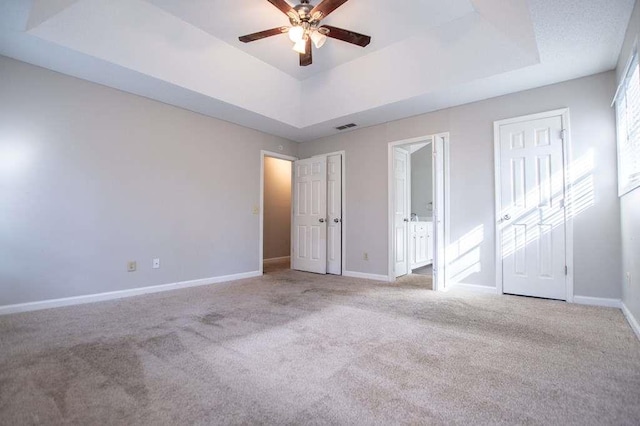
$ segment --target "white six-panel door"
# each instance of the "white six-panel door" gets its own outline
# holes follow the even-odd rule
[[[294,164],[294,201],[292,255],[292,269],[325,274],[327,270],[327,178],[326,157],[316,157],[297,161]]]
[[[394,245],[394,271],[396,277],[408,274],[409,270],[408,235],[408,221],[410,216],[409,207],[409,152],[401,148],[393,148],[394,200],[393,206],[394,214],[394,227],[393,231]]]
[[[501,209],[498,216],[499,226],[501,230],[501,250],[504,293],[566,300],[565,215],[565,178],[562,134],[563,128],[562,115],[502,125],[499,129]]]
[[[342,155],[332,155],[327,157],[327,264],[327,273],[337,275],[342,275]]]

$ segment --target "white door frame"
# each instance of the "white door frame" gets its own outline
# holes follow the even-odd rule
[[[264,237],[264,165],[265,157],[270,157],[295,162],[299,158],[261,149],[260,154],[260,184],[259,207],[259,266],[258,270],[260,275],[263,275]],[[293,223],[293,185],[291,191],[291,223]],[[292,182],[293,180],[293,164],[292,166]]]
[[[324,154],[318,154],[311,157],[328,157],[334,155],[341,155],[342,169],[342,190],[341,188],[342,196],[342,232],[341,236],[342,244],[342,255],[341,253],[342,261],[342,276],[347,269],[346,266],[346,245],[347,247],[346,237],[347,221],[346,216],[347,209],[346,186],[346,152],[343,150],[339,151],[331,152]]]
[[[438,272],[441,278],[443,286],[441,288],[435,280],[433,284],[433,290],[438,291],[446,291],[449,280],[448,273],[449,273],[448,260],[446,253],[450,243],[450,230],[449,226],[450,209],[449,184],[450,180],[449,171],[449,132],[442,132],[444,133],[433,134],[395,141],[388,143],[388,170],[387,170],[388,182],[388,282],[396,282],[394,270],[394,250],[393,228],[394,224],[393,211],[394,198],[393,179],[393,149],[398,146],[415,144],[427,141],[435,145],[436,138],[442,138],[444,147],[443,158],[443,170],[436,166],[434,161],[434,173],[440,173],[442,178],[444,195],[443,195],[444,205],[439,208],[444,211],[444,215],[439,213],[438,219],[444,222],[443,226],[444,232],[443,236],[438,235],[439,239],[443,239],[444,243],[434,240],[434,261],[435,259],[435,252],[440,251],[438,255],[442,257],[442,263],[443,267]],[[439,245],[444,249],[438,250]],[[434,227],[438,225],[434,223]]]
[[[435,141],[439,138],[442,140],[443,152],[441,153],[442,159],[442,166],[441,177],[443,189],[442,199],[444,204],[438,208],[444,210],[444,215],[438,212],[438,219],[444,221],[442,229],[445,234],[440,237],[438,236],[437,223],[434,226],[434,236],[439,238],[433,242],[434,248],[433,265],[437,268],[440,273],[442,288],[440,288],[438,282],[434,282],[434,290],[439,291],[449,291],[449,268],[447,252],[449,251],[450,243],[450,171],[449,163],[450,153],[450,136],[449,132],[444,132],[433,135],[433,144],[432,149],[436,151],[437,145]],[[436,161],[434,161],[434,175],[439,169]],[[434,186],[436,181],[434,176]],[[433,197],[437,197],[436,193]]]
[[[569,114],[569,107],[546,112],[500,120],[494,122],[494,158],[495,188],[495,257],[496,279],[496,290],[497,294],[503,294],[502,248],[501,229],[501,211],[502,207],[501,190],[501,179],[500,126],[522,122],[561,116],[564,131],[563,146],[564,184],[565,194],[565,264],[568,269],[565,277],[566,291],[566,302],[573,303],[574,297],[574,261],[573,257],[574,241],[573,219],[572,210],[573,190],[571,176],[571,164],[572,160],[571,137]]]

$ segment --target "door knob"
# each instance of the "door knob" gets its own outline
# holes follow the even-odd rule
[[[508,214],[504,215],[503,219],[506,220],[510,220],[511,218],[512,217]]]
[[[338,223],[341,222],[341,219],[337,218],[334,218],[334,223]]]
[[[319,221],[320,223],[324,223],[325,221],[325,219],[324,218],[320,218]]]
[[[407,218],[402,219],[405,221],[403,222],[409,222],[409,219]]]

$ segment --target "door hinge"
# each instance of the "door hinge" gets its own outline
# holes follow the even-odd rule
[[[561,131],[561,135],[560,136],[563,141],[565,141],[566,135],[566,129],[562,129]]]
[[[565,265],[565,275],[568,275],[568,266]]]

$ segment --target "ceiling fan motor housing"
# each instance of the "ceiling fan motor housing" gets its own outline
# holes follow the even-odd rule
[[[310,4],[308,0],[302,0],[300,4],[297,5],[293,8],[297,13],[299,17],[302,22],[309,22],[311,18],[311,12],[313,8]],[[291,20],[293,25],[295,25],[295,21],[294,23],[292,18]]]

